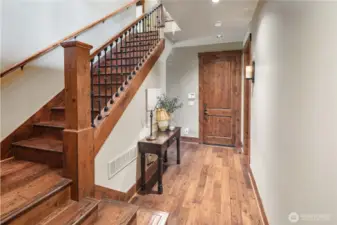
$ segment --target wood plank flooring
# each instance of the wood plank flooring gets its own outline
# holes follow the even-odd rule
[[[176,165],[176,152],[173,144],[168,153],[168,166],[163,177],[163,182],[164,192],[161,196],[156,193],[157,185],[155,185],[144,193],[136,195],[129,201],[141,207],[164,211],[170,213],[168,221],[168,225],[198,224],[217,225],[263,225],[258,208],[257,203],[248,174],[247,161],[246,155],[238,154],[232,149],[223,147],[203,145],[182,142],[181,147],[182,160],[180,165]]]

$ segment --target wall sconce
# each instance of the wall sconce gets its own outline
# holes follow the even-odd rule
[[[253,60],[252,65],[246,66],[245,70],[246,74],[246,79],[248,80],[252,80],[253,84],[254,83],[255,77],[255,60],[254,62]]]

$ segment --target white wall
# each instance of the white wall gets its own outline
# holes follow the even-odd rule
[[[130,1],[128,0],[85,1],[73,0],[44,1],[22,0],[4,0],[2,5],[3,11],[1,15],[3,26],[1,31],[2,39],[1,60],[3,63],[3,69],[18,62],[68,35],[116,10]],[[53,51],[25,66],[23,71],[18,70],[8,75],[1,79],[1,93],[2,97],[1,118],[2,122],[1,127],[2,132],[1,139],[6,137],[54,96],[64,88],[63,55],[63,48],[59,47]],[[103,44],[107,40],[136,18],[136,7],[134,6],[79,36],[77,40],[85,42],[92,45],[96,48]]]
[[[157,0],[145,0],[145,12],[148,12],[150,10],[160,2]]]
[[[283,225],[290,224],[288,217],[289,212],[296,212],[302,217],[309,214],[309,222],[301,220],[296,224],[337,225],[337,171],[336,167],[337,151],[336,129],[337,125],[337,65],[336,61],[337,39],[337,2],[303,2],[299,1],[295,3],[287,2],[269,2],[261,4],[255,18],[252,23],[253,41],[253,57],[256,62],[256,77],[252,96],[251,157],[251,167],[259,189],[270,225]],[[318,216],[321,221],[313,221],[312,216]]]
[[[184,104],[183,108],[178,110],[174,115],[174,120],[178,126],[180,126],[184,129],[189,127],[189,134],[183,134],[183,136],[194,137],[199,137],[199,104],[198,100],[199,96],[199,66],[198,53],[202,52],[206,52],[230,50],[235,50],[242,49],[242,42],[233,42],[235,43],[230,43],[211,45],[188,47],[174,48],[168,59],[167,70],[167,95],[171,97],[179,97]],[[195,105],[188,105],[188,93],[196,93]]]
[[[108,177],[108,162],[109,162],[119,156],[136,146],[138,141],[148,135],[149,135],[149,129],[146,125],[146,89],[151,88],[161,88],[165,93],[166,78],[166,74],[165,70],[166,66],[166,60],[172,48],[172,44],[166,39],[166,45],[164,51],[150,72],[142,85],[131,102],[105,142],[95,159],[95,184],[119,191],[126,192],[136,183],[136,179],[140,177],[140,162],[139,158],[131,163],[109,180]]]

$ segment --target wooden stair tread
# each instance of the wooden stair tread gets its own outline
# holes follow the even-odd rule
[[[32,148],[41,150],[59,152],[63,152],[63,141],[53,139],[41,138],[32,138],[30,139],[24,140],[11,144],[14,146],[18,146],[28,148]]]
[[[3,195],[11,190],[35,179],[45,174],[50,171],[49,167],[47,165],[36,163],[26,161],[16,160],[12,160],[1,164],[1,195]]]
[[[8,159],[1,161],[1,172],[0,170],[1,177],[2,179],[2,177],[20,170],[30,166],[34,164],[34,163],[26,161],[16,160],[13,158],[9,158],[11,159]]]
[[[90,198],[85,198],[78,202],[70,200],[69,200],[67,204],[55,210],[49,215],[41,221],[38,225],[60,225],[58,224],[66,225],[70,225],[80,224],[90,216],[94,211],[98,209],[99,200],[94,199]]]
[[[168,219],[169,213],[150,209],[140,208],[137,212],[137,225],[164,225],[166,224]]]
[[[48,127],[52,127],[57,128],[64,129],[65,125],[65,122],[63,121],[40,121],[42,122],[34,123],[34,126]]]
[[[112,200],[105,199],[100,202],[99,207],[98,217],[94,225],[104,225],[109,224],[128,225],[132,223],[136,218],[139,207],[134,205],[123,202]]]
[[[32,180],[22,184],[5,193],[1,193],[1,225],[16,218],[20,215],[28,211],[52,196],[67,187],[71,184],[71,180],[60,177],[60,170],[51,170],[38,177]]]

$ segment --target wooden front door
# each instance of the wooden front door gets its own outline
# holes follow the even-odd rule
[[[200,70],[200,96],[200,100],[199,104],[200,110],[200,136],[203,143],[211,144],[226,145],[230,146],[239,145],[240,141],[241,101],[241,51],[231,51],[227,52],[203,53],[199,54]]]

